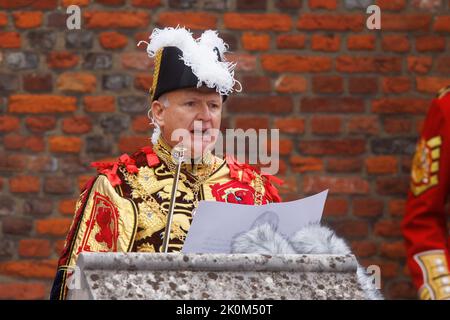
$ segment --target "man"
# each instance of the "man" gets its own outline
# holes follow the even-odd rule
[[[237,82],[234,78],[234,65],[224,60],[226,45],[214,31],[207,31],[197,40],[184,28],[167,28],[162,30],[154,29],[147,48],[150,57],[155,57],[153,84],[150,92],[152,117],[155,128],[152,138],[153,146],[145,146],[131,156],[124,154],[114,163],[93,163],[100,174],[87,183],[78,200],[75,215],[66,240],[65,247],[59,260],[57,273],[51,293],[51,299],[64,299],[67,292],[66,284],[73,271],[79,253],[84,251],[95,252],[161,252],[176,164],[172,156],[172,149],[179,144],[181,138],[189,156],[186,163],[182,164],[176,196],[173,220],[169,241],[169,252],[180,251],[191,223],[193,212],[201,200],[210,200],[243,204],[258,205],[281,200],[276,189],[271,183],[275,178],[263,174],[250,166],[237,163],[231,156],[224,159],[214,156],[210,151],[217,137],[214,133],[220,128],[223,103]]]
[[[413,159],[409,194],[404,219],[402,223],[402,229],[406,241],[407,261],[414,284],[417,288],[420,299],[450,299],[449,246],[449,239],[447,225],[447,216],[445,207],[450,185],[450,86],[440,91],[437,98],[433,100],[425,121],[420,139]]]

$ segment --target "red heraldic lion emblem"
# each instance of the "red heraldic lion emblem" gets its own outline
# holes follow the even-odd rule
[[[84,251],[117,252],[118,226],[118,211],[109,198],[97,192],[96,192],[93,199],[93,204],[90,217],[87,221],[87,232],[86,232],[81,245],[78,250],[78,253]],[[107,248],[102,249],[100,248],[92,248],[93,242],[91,239],[91,234],[95,228],[96,233],[94,239],[99,243],[94,245],[104,247],[106,243]]]

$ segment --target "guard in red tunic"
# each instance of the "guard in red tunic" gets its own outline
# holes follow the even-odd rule
[[[438,95],[433,101],[426,118],[421,136],[413,159],[409,194],[404,219],[402,223],[402,228],[406,243],[408,265],[414,284],[417,288],[420,299],[450,299],[450,293],[449,252],[450,244],[447,225],[447,213],[445,207],[450,190],[450,86],[441,90]]]

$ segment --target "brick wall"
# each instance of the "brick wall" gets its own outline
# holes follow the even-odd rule
[[[376,264],[382,266],[383,290],[387,298],[413,298],[415,294],[405,267],[405,255],[399,226],[403,213],[411,159],[417,134],[431,100],[439,88],[450,83],[450,0],[418,1],[394,0],[375,1],[382,9],[382,31],[372,31],[365,28],[365,8],[357,5],[374,1],[298,0],[43,0],[0,0],[0,298],[47,298],[58,255],[70,222],[79,188],[94,171],[88,166],[91,161],[113,157],[148,143],[150,129],[146,116],[147,102],[146,93],[152,82],[152,61],[147,58],[144,46],[136,47],[138,41],[147,39],[154,26],[185,25],[193,30],[217,28],[233,50],[229,58],[239,62],[237,71],[245,91],[229,99],[223,118],[228,127],[280,128],[281,132],[281,177],[287,181],[281,192],[287,200],[330,188],[324,220],[350,242],[355,252],[365,265]],[[82,30],[67,31],[65,9],[70,4],[79,4],[83,13]]]

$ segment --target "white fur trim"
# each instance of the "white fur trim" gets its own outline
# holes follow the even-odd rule
[[[191,32],[184,28],[180,27],[174,28],[168,27],[163,29],[155,28],[150,37],[150,42],[140,41],[138,45],[143,42],[147,44],[147,52],[150,57],[154,57],[159,49],[168,46],[174,46],[179,48],[184,53],[180,58],[184,62],[186,66],[190,66],[193,72],[199,80],[197,86],[200,87],[203,83],[210,88],[216,88],[216,91],[222,95],[228,95],[234,91],[234,85],[239,82],[234,79],[234,73],[235,63],[228,62],[224,60],[224,54],[227,50],[228,46],[218,35],[217,31],[209,30],[205,31],[198,39],[194,39]],[[217,53],[213,50],[216,46],[223,62],[218,61]]]
[[[242,234],[233,239],[232,246],[232,253],[248,253],[271,254],[330,254],[343,255],[352,254],[350,247],[329,228],[318,224],[310,224],[297,231],[294,235],[287,239],[276,231],[277,226],[267,221],[260,225],[257,225],[249,231]],[[373,300],[379,300],[384,298],[375,286],[372,278],[368,275],[363,267],[358,262],[357,271],[357,279],[366,296],[366,299]]]

